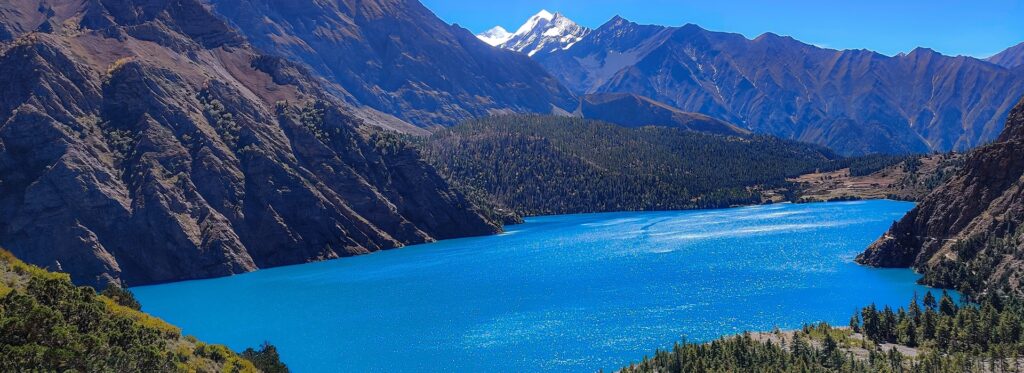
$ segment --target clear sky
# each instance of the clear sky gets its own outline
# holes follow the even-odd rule
[[[869,49],[891,55],[920,46],[931,48],[946,54],[986,57],[1024,41],[1024,0],[711,0],[420,0],[441,18],[450,23],[457,23],[475,33],[500,25],[513,32],[530,16],[542,9],[561,13],[587,27],[596,28],[617,14],[637,23],[676,26],[693,23],[714,31],[738,32],[752,38],[767,31],[792,36],[804,42],[837,49]]]

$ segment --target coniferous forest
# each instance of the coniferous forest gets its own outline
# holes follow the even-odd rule
[[[844,166],[844,159],[821,147],[765,136],[746,137],[714,135],[663,127],[626,128],[601,122],[571,117],[527,116],[518,115],[492,117],[475,120],[436,133],[423,143],[423,152],[441,173],[456,184],[464,184],[488,193],[505,206],[526,215],[638,210],[663,210],[724,207],[761,202],[760,188],[785,187],[787,178],[824,168]]]
[[[978,303],[957,304],[945,291],[939,298],[928,292],[922,299],[914,298],[904,307],[895,309],[870,305],[852,315],[848,326],[837,327],[824,323],[809,325],[795,332],[747,333],[706,343],[678,343],[669,351],[655,351],[654,356],[625,368],[624,372],[1017,372],[1024,371],[1024,305],[1012,298],[989,297]]]

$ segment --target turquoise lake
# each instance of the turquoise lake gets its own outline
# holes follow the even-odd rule
[[[703,341],[743,331],[797,328],[806,323],[825,321],[845,326],[856,308],[872,303],[905,306],[915,292],[922,294],[929,289],[915,284],[919,276],[908,270],[879,270],[856,265],[852,259],[913,206],[910,202],[882,201],[773,205],[714,210],[588,214],[530,218],[497,236],[451,240],[356,257],[266,270],[232,277],[132,288],[145,310],[183,328],[185,333],[238,350],[267,341],[277,345],[284,361],[296,372],[537,371],[612,371],[685,337],[688,341]]]

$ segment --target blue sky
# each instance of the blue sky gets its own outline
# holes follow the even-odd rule
[[[638,23],[678,26],[693,23],[714,31],[737,32],[752,38],[768,31],[794,37],[805,42],[831,48],[844,49],[864,48],[891,55],[920,46],[928,47],[946,54],[985,57],[1024,41],[1024,0],[815,0],[538,0],[420,0],[440,17],[450,23],[456,23],[476,33],[499,24],[513,32],[529,17],[541,9],[560,12],[584,26],[597,27],[617,14]]]

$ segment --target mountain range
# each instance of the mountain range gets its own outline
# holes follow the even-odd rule
[[[681,27],[641,25],[617,16],[566,47],[535,51],[531,56],[576,94],[599,93],[629,93],[645,96],[686,111],[706,114],[755,132],[824,145],[846,154],[883,153],[913,153],[970,149],[996,138],[1009,111],[1024,92],[1024,76],[1019,68],[1022,47],[1015,47],[987,61],[963,56],[951,57],[923,48],[892,57],[865,50],[837,50],[821,48],[769,32],[751,40],[739,34],[708,31],[692,23]],[[547,39],[558,40],[560,35],[547,34]],[[537,34],[523,29],[516,34]]]

